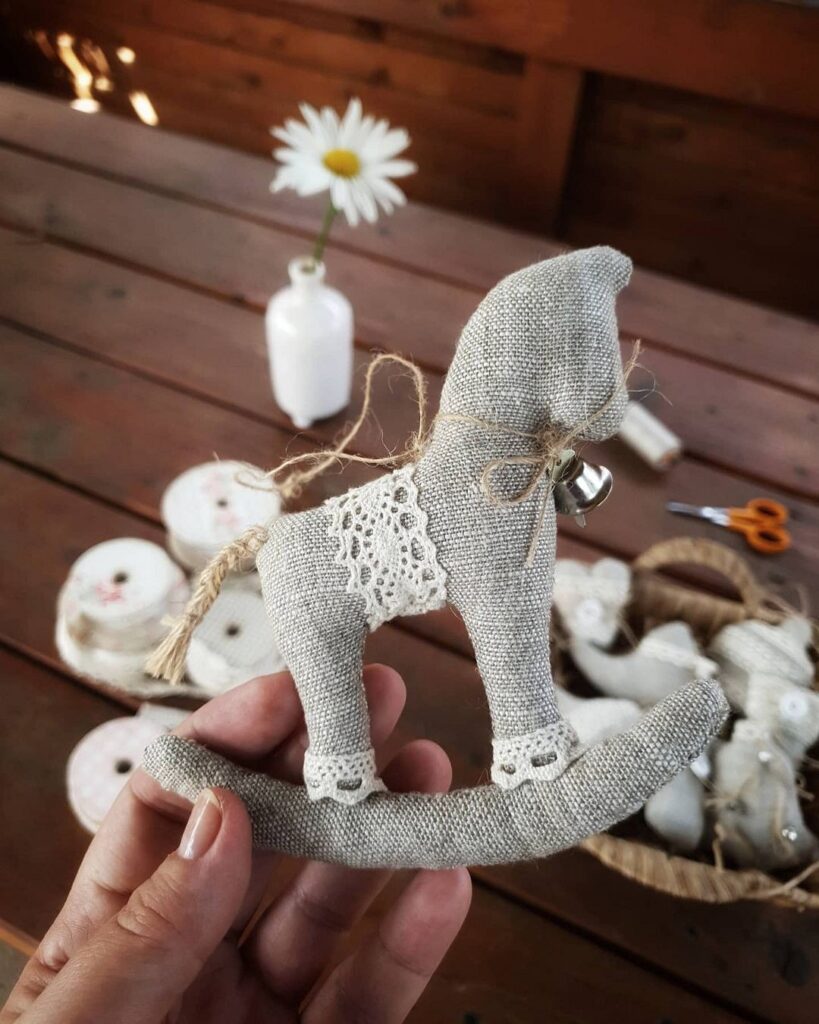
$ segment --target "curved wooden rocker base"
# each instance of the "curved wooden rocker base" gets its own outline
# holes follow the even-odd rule
[[[305,789],[242,768],[197,744],[169,734],[158,739],[146,750],[143,768],[164,787],[191,800],[206,786],[233,789],[244,801],[252,819],[255,845],[297,856],[360,867],[423,868],[440,869],[463,865],[493,864],[547,857],[606,829],[638,810],[646,800],[699,754],[725,720],[729,707],[717,682],[699,679],[675,692],[647,713],[633,729],[585,751],[553,782],[527,782],[510,791],[491,785],[434,795],[378,793],[351,807],[328,800],[309,801]]]

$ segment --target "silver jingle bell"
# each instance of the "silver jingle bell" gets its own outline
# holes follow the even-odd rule
[[[613,484],[612,474],[606,467],[589,462],[581,458],[573,450],[566,450],[561,455],[554,470],[554,496],[555,506],[558,512],[567,515],[581,517],[604,502],[611,492]]]

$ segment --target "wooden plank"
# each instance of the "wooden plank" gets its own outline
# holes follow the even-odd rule
[[[271,425],[242,417],[231,411],[51,345],[1,324],[0,337],[4,354],[3,404],[0,413],[0,450],[17,461],[158,523],[161,496],[168,483],[188,466],[218,456],[267,466],[308,447]],[[404,620],[408,629],[470,655],[471,646],[461,619],[453,611],[443,610],[432,615]],[[376,471],[352,464],[342,476],[332,471],[308,487],[294,508],[312,505],[374,476]],[[600,555],[595,549],[575,540],[561,539],[562,555],[590,560]],[[387,398],[387,382],[381,393]]]
[[[131,379],[123,372],[50,347],[6,328],[2,330],[6,363],[2,450],[21,461],[155,519],[161,492],[170,480],[190,464],[209,459],[216,447],[220,456],[243,458],[261,465],[275,464],[288,449],[287,436],[270,426],[139,379]],[[616,468],[619,484],[604,513],[583,532],[568,522],[561,523],[561,554],[566,557],[594,558],[586,542],[633,557],[645,546],[645,537],[673,536],[682,528],[662,510],[667,496],[695,500],[704,490],[730,503],[743,494],[743,485],[722,473],[691,465],[686,473],[677,472],[673,491],[665,480],[638,466],[633,458],[611,446],[603,457]],[[757,573],[772,586],[804,584],[813,593],[818,511],[813,507],[791,502],[799,548],[777,559],[751,558]],[[435,617],[409,620],[408,626],[464,652],[471,650],[459,619],[444,611]],[[367,476],[361,468],[353,467],[343,476],[325,475],[304,498],[307,503],[320,500]],[[118,477],[111,479],[108,467],[122,458],[119,431],[123,422],[130,424],[125,435],[135,440]],[[162,329],[137,320],[131,328],[155,339],[157,356],[167,347]],[[99,347],[117,332],[98,318],[87,318],[99,329]],[[84,315],[81,306],[65,317],[66,322],[83,322]],[[96,396],[109,396],[99,407],[87,403],[88,389]],[[52,302],[39,304],[61,313],[52,290]],[[706,526],[692,525],[702,536],[710,535]],[[96,346],[80,339],[80,345],[95,353]],[[174,437],[174,447],[167,446],[167,437]],[[231,351],[227,340],[221,352]],[[30,294],[26,286],[16,294]]]
[[[449,47],[441,47],[442,53],[433,52],[405,36],[397,40],[384,32],[374,34],[351,19],[324,19],[324,26],[297,22],[292,10],[273,15],[239,10],[216,3],[205,3],[194,0],[118,0],[114,6],[104,0],[72,0],[69,15],[60,4],[38,1],[33,10],[64,18],[79,13],[91,15],[88,26],[118,24],[126,34],[129,26],[148,27],[218,45],[229,50],[274,59],[342,77],[502,115],[512,116],[516,110],[521,79],[517,66],[501,69],[485,66],[474,53],[469,60]],[[34,13],[29,8],[27,17],[30,24]]]
[[[88,836],[74,818],[66,800],[65,767],[70,751],[88,731],[107,720],[123,714],[121,707],[97,694],[81,690],[62,677],[5,650],[0,650],[0,670],[3,680],[3,714],[0,718],[0,774],[2,778],[3,854],[0,872],[0,914],[16,927],[35,936],[42,935],[61,906],[88,843]]]
[[[639,889],[576,852],[520,868],[477,872],[481,879],[506,887],[520,898],[560,915],[565,904],[574,923],[633,950],[644,961],[662,965],[665,970],[761,1017],[783,1024],[810,1020],[811,992],[816,983],[816,915],[791,914],[763,904],[718,908],[665,898]],[[51,644],[53,598],[72,560],[86,547],[106,537],[128,534],[158,539],[158,528],[12,466],[0,462],[0,513],[11,527],[0,535],[0,566],[5,578],[19,579],[19,588],[0,592],[0,635],[45,661],[55,660]],[[458,782],[472,785],[488,764],[489,746],[485,706],[474,666],[469,662],[387,626],[372,636],[367,656],[393,664],[408,682],[408,703],[400,736],[428,735],[444,745],[452,757]],[[33,934],[40,934],[57,908],[80,851],[61,873],[55,872],[59,891],[36,889],[35,898],[0,905],[0,913]],[[13,727],[14,718],[6,715],[10,739],[0,744],[0,753],[26,768],[34,749],[67,751],[76,739],[32,744],[28,738],[66,717],[76,721],[77,711],[55,712],[53,706],[48,713],[36,717],[31,733]],[[52,780],[48,787],[61,813],[40,797],[28,797],[45,819],[55,818],[52,843],[43,843],[40,851],[64,850],[63,830],[73,828],[62,800],[62,753],[58,764],[46,766]],[[8,787],[2,792],[13,808],[3,819],[11,834],[23,836],[31,808]],[[553,958],[559,972],[573,972],[580,939],[560,932],[560,955]],[[85,695],[57,680],[78,707],[99,707],[97,695]],[[655,910],[650,923],[632,912],[636,900],[649,902]],[[524,974],[542,980],[542,944],[523,944],[536,953],[539,966]],[[26,706],[31,700],[29,689],[42,694],[45,685],[26,683],[20,702]],[[585,981],[597,994],[605,981],[593,970]],[[494,949],[493,941],[482,928],[475,929],[483,948]],[[519,949],[519,938],[504,938],[497,948]],[[666,987],[664,1013],[677,997]],[[94,717],[77,730],[77,737],[97,723]],[[30,667],[27,672],[35,682],[47,677]],[[629,986],[634,984],[627,961],[622,962]],[[60,530],[44,529],[42,524],[60,522]],[[725,956],[725,949],[742,950],[742,956]],[[509,981],[513,991],[520,991],[520,983]],[[17,675],[5,673],[12,686]],[[467,977],[477,977],[473,967]]]
[[[213,211],[196,208],[162,196],[156,196],[7,150],[0,161],[0,216],[14,224],[107,253],[217,293],[262,308],[270,289],[270,266],[283,266],[295,247],[292,236]],[[785,396],[771,385],[739,380],[732,398],[730,420],[719,418],[727,374],[678,357],[666,357],[647,346],[642,362],[657,374],[660,390],[680,407],[676,417],[690,452],[720,465],[745,469],[744,451],[750,446],[757,452],[751,471],[755,478],[792,489],[796,494],[817,495],[819,487],[812,461],[811,418],[816,411],[807,399]],[[378,266],[354,254],[342,253],[334,262],[334,277],[350,297],[358,316],[357,337],[365,346],[398,349],[441,373],[448,366],[460,329],[476,303],[474,293],[443,282],[424,283],[425,303],[417,304],[418,276],[398,268]],[[25,261],[23,257],[9,262],[9,272],[17,275],[18,286],[7,297],[6,315],[25,320],[12,311],[15,305],[29,301],[27,289],[18,285]],[[773,441],[787,436],[789,448],[785,457]],[[736,428],[734,440],[726,440],[722,422]],[[224,259],[227,252],[242,252],[242,262]],[[35,273],[40,273],[39,260],[29,260]]]
[[[516,908],[512,913],[510,903],[478,887],[475,892],[467,924],[408,1020],[417,1024],[469,1024],[479,1021],[525,1024],[547,1020],[556,1024],[595,1024],[612,1020],[612,1006],[628,1006],[628,1020],[645,1024],[702,1019],[709,1021],[735,1021],[742,1019],[695,994],[663,985],[657,992],[659,976],[637,974],[635,965],[604,955],[602,950],[591,946],[584,937],[557,929],[552,923]],[[378,914],[395,892],[395,885],[384,894],[359,927],[358,934],[374,926]]]
[[[443,4],[433,0],[409,3],[396,0],[294,0],[297,7],[315,7],[368,18],[416,30],[509,49],[558,63],[657,83],[811,117],[819,112],[816,54],[819,23],[811,10],[791,5],[748,2],[744,0],[692,0],[682,5],[672,0],[628,0],[619,4],[615,14],[606,0],[529,0],[511,4],[503,0],[471,0],[467,3]],[[225,0],[239,9],[257,9],[260,0]]]
[[[164,285],[153,302],[154,285],[133,272],[48,246],[26,247],[15,235],[0,233],[8,257],[0,263],[11,274],[0,294],[0,313],[36,329],[42,330],[85,351],[109,353],[118,364],[140,368],[168,380],[168,336],[174,337],[174,378],[189,388],[197,366],[207,376],[206,393],[220,401],[228,389],[237,407],[243,409],[242,389],[254,376],[264,381],[260,346],[251,356],[243,345],[235,346],[229,333],[221,333],[214,306],[215,331],[190,333],[189,323],[205,323],[210,317],[204,306],[191,317],[179,317],[180,304],[193,310],[198,299]],[[687,460],[668,477],[651,472],[619,444],[609,443],[597,457],[615,471],[618,483],[603,515],[589,517],[587,528],[581,531],[571,520],[560,524],[563,535],[633,558],[652,541],[685,533],[714,537],[716,531],[707,524],[679,521],[663,510],[669,499],[730,505],[741,504],[755,493],[743,478]],[[760,579],[780,588],[785,580],[804,583],[812,590],[817,584],[813,567],[819,554],[819,511],[768,486],[766,492],[786,502],[792,509],[796,548],[774,559],[748,555]],[[234,382],[229,387],[218,373],[227,351],[232,353]],[[746,554],[740,539],[722,532],[718,538]],[[273,406],[257,381],[259,403],[272,412]],[[257,443],[262,464],[271,465],[276,458],[264,459],[266,441]],[[213,362],[202,359],[204,345],[212,345]],[[163,319],[159,311],[176,309],[173,320]],[[400,403],[378,401],[378,408],[387,410]],[[202,439],[211,452],[216,433]],[[233,433],[244,436],[244,427],[235,426]],[[324,441],[330,435],[318,433],[315,439]]]
[[[120,21],[109,5],[89,16],[80,9],[53,8],[35,3],[33,7],[46,27],[88,36],[111,49],[126,42],[139,56],[131,73],[134,83],[141,84],[145,69],[168,70],[201,86],[215,100],[223,90],[253,103],[254,99],[288,104],[294,116],[301,101],[343,109],[354,91],[369,110],[406,126],[412,135],[425,135],[434,140],[443,140],[476,150],[490,150],[506,155],[514,138],[511,119],[453,103],[383,87],[376,81],[353,81],[344,76],[278,60],[272,52],[263,57],[162,30]],[[275,123],[275,109],[266,124]]]
[[[275,100],[268,97],[244,95],[214,88],[191,77],[157,68],[143,70],[141,81],[155,104],[161,124],[171,130],[189,134],[196,132],[213,141],[235,147],[240,146],[260,155],[270,155],[272,145],[270,127],[298,113],[296,106],[288,100]],[[421,130],[412,133],[412,145],[407,155],[424,168],[424,173],[402,180],[402,186],[412,201],[434,202],[454,210],[472,210],[486,217],[503,217],[507,164],[488,149],[465,147],[456,140],[435,139]],[[346,100],[335,105],[341,110],[346,106]]]
[[[69,110],[65,104],[20,90],[0,86],[0,136],[10,143],[125,180],[136,180],[157,190],[212,205],[270,224],[279,224],[309,237],[319,220],[320,206],[284,192],[271,199],[267,187],[272,174],[272,163],[209,144],[149,129],[108,116],[88,117]],[[636,270],[629,288],[620,296],[619,311],[623,332],[732,370],[775,382],[808,394],[819,394],[818,376],[804,373],[815,355],[816,328],[806,321],[643,270]],[[466,285],[476,291],[485,290],[510,271],[563,250],[554,243],[413,203],[374,228],[363,226],[353,231],[340,222],[334,228],[334,250],[348,249]]]
[[[819,311],[815,287],[804,269],[811,262],[819,237],[819,217],[816,212],[819,189],[819,125],[758,111],[724,110],[721,104],[664,90],[599,82],[589,92],[562,224],[563,236],[578,245],[604,237],[656,268],[741,293],[751,298],[815,316]]]
[[[515,211],[518,223],[531,229],[550,231],[554,229],[561,203],[572,149],[583,84],[583,75],[580,71],[548,64],[531,57],[526,63],[520,108],[518,113],[514,175],[508,193],[511,208]]]

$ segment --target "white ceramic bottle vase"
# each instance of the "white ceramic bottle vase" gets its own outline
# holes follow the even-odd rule
[[[306,256],[290,261],[288,268],[291,284],[280,290],[271,298],[266,311],[266,334],[273,390],[276,401],[299,428],[309,427],[314,421],[338,413],[350,402],[353,362],[353,313],[351,305],[344,295],[323,283],[326,267]]]

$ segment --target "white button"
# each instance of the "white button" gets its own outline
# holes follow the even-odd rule
[[[809,700],[806,694],[798,692],[792,692],[784,695],[780,700],[779,709],[781,718],[790,721],[798,721],[807,717],[809,713]]]
[[[574,616],[578,632],[598,626],[603,621],[605,610],[601,601],[597,598],[588,597],[579,602],[575,609]]]

